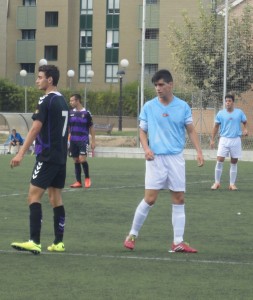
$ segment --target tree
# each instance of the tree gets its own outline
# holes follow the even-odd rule
[[[9,81],[9,80],[0,78],[0,111],[8,112],[12,112],[21,111],[22,103],[21,98],[22,100],[22,89]]]
[[[185,12],[183,15],[183,26],[178,27],[173,23],[170,35],[169,43],[178,67],[182,70],[187,82],[203,91],[205,95],[205,105],[207,105],[207,98],[212,97],[215,101],[218,107],[222,102],[224,61],[224,17],[217,16],[216,12],[210,13],[201,6],[198,21],[191,20]],[[252,6],[246,5],[240,18],[233,16],[229,18],[228,34],[227,71],[227,92],[232,92],[239,95],[244,92],[250,89],[253,82],[253,48],[252,41],[253,37],[252,24]]]

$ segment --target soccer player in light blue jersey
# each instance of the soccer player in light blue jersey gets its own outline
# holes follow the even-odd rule
[[[225,96],[225,109],[219,111],[217,115],[216,114],[215,124],[212,132],[210,145],[213,150],[215,143],[215,137],[219,130],[220,136],[217,154],[217,160],[215,170],[215,182],[210,189],[215,190],[220,189],[220,182],[223,168],[223,164],[226,157],[230,155],[231,159],[230,170],[230,179],[229,190],[238,190],[235,184],[237,175],[237,164],[238,160],[241,156],[242,149],[241,144],[241,135],[248,136],[247,125],[247,120],[246,116],[242,110],[234,107],[234,96],[229,94]],[[242,131],[241,124],[243,124],[243,129]]]
[[[171,249],[172,252],[181,252],[194,253],[198,251],[184,242],[185,216],[185,206],[184,202],[185,184],[185,163],[183,155],[183,151],[185,143],[185,130],[186,130],[197,152],[197,160],[199,166],[203,166],[204,161],[197,134],[194,127],[192,118],[191,109],[187,103],[173,95],[173,79],[171,73],[167,70],[160,70],[153,75],[152,82],[155,86],[157,96],[144,104],[139,117],[140,123],[140,139],[145,155],[146,162],[145,189],[144,199],[139,204],[136,209],[131,229],[125,240],[124,245],[127,249],[133,250],[135,246],[135,241],[143,224],[156,201],[160,190],[165,189],[170,190],[172,199],[172,221],[174,237]]]

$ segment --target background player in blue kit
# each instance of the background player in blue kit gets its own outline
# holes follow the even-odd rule
[[[26,152],[36,138],[35,146],[36,162],[32,174],[28,195],[28,200],[30,212],[30,238],[28,242],[15,242],[10,245],[15,249],[25,251],[29,251],[38,255],[41,251],[40,237],[42,220],[42,214],[41,199],[47,189],[50,202],[53,208],[54,218],[54,229],[55,237],[53,243],[47,249],[50,251],[56,251],[60,252],[65,251],[63,240],[64,229],[65,225],[65,211],[62,199],[61,190],[64,188],[66,175],[67,146],[68,130],[68,119],[69,111],[68,106],[64,98],[57,90],[57,86],[60,74],[58,68],[53,65],[44,65],[39,67],[36,83],[39,89],[44,91],[46,95],[39,99],[37,108],[32,117],[33,123],[31,128],[28,133],[23,146],[15,157],[10,161],[11,167],[19,166]]]
[[[211,148],[214,148],[215,142],[215,137],[220,127],[220,136],[217,154],[217,160],[215,168],[215,182],[210,189],[217,190],[220,186],[220,182],[223,169],[223,165],[225,158],[230,155],[231,159],[230,170],[230,179],[229,190],[238,190],[235,184],[237,175],[237,166],[238,158],[240,158],[242,153],[241,138],[242,135],[246,136],[248,135],[247,124],[247,120],[246,116],[242,110],[234,107],[234,96],[229,94],[225,96],[225,109],[219,111],[217,115],[216,114],[215,124],[212,132],[210,144]],[[243,124],[243,130],[242,132],[241,125]]]
[[[91,148],[93,152],[95,148],[95,130],[94,130],[92,117],[90,112],[83,107],[81,103],[81,98],[80,94],[75,94],[70,97],[70,105],[73,109],[70,111],[69,120],[70,142],[70,156],[73,157],[74,162],[75,166],[75,170],[76,182],[69,187],[74,188],[82,188],[81,173],[81,165],[85,174],[84,184],[85,188],[89,188],[91,185],[91,181],[89,173],[89,166],[87,160],[88,153],[89,147],[89,133],[91,136]]]
[[[191,109],[187,103],[173,95],[173,79],[171,73],[167,70],[161,70],[154,74],[152,80],[158,96],[145,103],[142,109],[139,117],[140,123],[140,139],[145,155],[146,163],[145,186],[145,193],[144,198],[140,203],[136,209],[131,229],[123,244],[127,248],[133,250],[135,246],[135,241],[142,226],[150,210],[153,206],[161,189],[165,189],[170,190],[172,198],[172,221],[174,236],[171,251],[176,252],[186,252],[193,253],[198,251],[184,242],[185,216],[184,194],[185,190],[185,163],[183,155],[183,151],[185,143],[185,128],[197,152],[198,165],[202,166],[204,161],[197,134],[194,127],[192,118]]]

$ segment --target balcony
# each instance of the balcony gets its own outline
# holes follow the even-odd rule
[[[36,41],[34,40],[19,40],[17,41],[16,56],[16,62],[19,63],[36,63]]]
[[[36,29],[36,23],[37,7],[35,6],[19,6],[17,9],[17,29]]]

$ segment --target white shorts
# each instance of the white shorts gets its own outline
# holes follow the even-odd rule
[[[240,137],[232,138],[220,137],[217,154],[217,156],[223,157],[227,157],[230,155],[231,158],[240,158],[242,155],[241,139]]]
[[[146,189],[156,190],[167,189],[177,192],[185,192],[185,161],[182,153],[177,155],[155,155],[155,159],[150,161],[146,160],[145,188]]]

